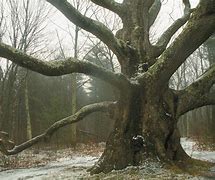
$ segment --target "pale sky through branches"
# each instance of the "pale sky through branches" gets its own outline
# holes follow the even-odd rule
[[[65,51],[67,51],[68,55],[73,55],[72,51],[73,51],[71,44],[72,44],[72,39],[68,36],[69,31],[68,26],[72,28],[76,27],[70,22],[58,11],[53,7],[51,7],[52,9],[50,15],[47,20],[47,26],[46,30],[48,33],[48,41],[47,48],[52,49],[58,47],[59,43],[59,38],[61,41],[65,48]],[[162,7],[158,17],[154,25],[151,30],[151,39],[152,41],[156,41],[166,28],[171,24],[177,19],[182,16],[183,12],[183,5],[182,0],[163,0],[162,3]],[[96,18],[95,17],[92,13],[98,12],[97,18],[103,22],[105,21],[103,16],[102,18],[104,11],[98,11],[94,9],[98,8],[96,5],[92,7],[89,8],[93,8],[86,14],[92,18]],[[82,33],[80,33],[79,44],[79,46],[82,46],[84,42],[85,44],[86,38],[86,32]],[[190,0],[193,9],[196,5],[197,5],[199,1],[197,0]],[[36,0],[34,1],[39,1],[43,4],[44,0]],[[113,13],[109,13],[109,17],[113,17]],[[82,54],[84,54],[86,50],[84,48]],[[89,43],[85,45],[89,46],[91,44]],[[118,3],[122,0],[117,0]],[[3,65],[4,64],[0,61],[1,65]],[[114,18],[109,18],[110,20],[113,19]],[[121,27],[121,24],[117,26]],[[57,36],[57,32],[59,36],[58,38]],[[83,0],[83,2],[87,2],[85,1]],[[50,6],[49,3],[48,6]],[[8,14],[5,15],[8,16]],[[108,22],[111,23],[110,21]]]

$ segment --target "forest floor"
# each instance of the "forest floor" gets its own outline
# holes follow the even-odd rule
[[[215,179],[215,167],[211,168],[209,172],[203,176],[194,176],[187,173],[175,172],[162,167],[161,164],[157,163],[150,162],[137,167],[127,167],[126,169],[118,171],[113,171],[107,174],[101,173],[97,175],[90,175],[87,171],[98,159],[104,149],[105,143],[101,143],[97,144],[78,144],[76,148],[62,148],[57,150],[52,148],[43,148],[43,149],[35,147],[31,149],[24,151],[20,154],[8,157],[1,155],[0,164],[0,180],[7,180],[46,179],[70,179],[74,180],[79,179],[107,179],[120,180],[129,179],[133,180],[146,179],[154,179],[173,180],[171,179],[180,180],[191,179],[195,180],[202,179]],[[182,144],[187,153],[194,158],[215,162],[215,152],[211,149],[203,149],[199,147],[199,144],[190,139],[182,138],[181,141]]]

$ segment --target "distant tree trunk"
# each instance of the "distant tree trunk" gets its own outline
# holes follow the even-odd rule
[[[5,14],[2,17],[0,21],[3,19],[5,22],[4,26],[8,28],[5,29],[5,38],[9,40],[11,45],[16,48],[26,53],[37,53],[43,51],[41,48],[38,52],[38,47],[39,47],[41,42],[42,42],[40,38],[44,36],[43,33],[45,18],[47,15],[45,11],[45,4],[40,2],[35,2],[28,0],[22,0],[18,1],[12,0],[10,1],[4,1],[0,2],[4,10],[6,6],[8,11],[7,13],[5,10]],[[7,131],[19,141],[20,138],[22,142],[25,139],[32,139],[31,130],[29,109],[27,80],[22,77],[22,71],[16,64],[12,64],[8,63],[8,67],[11,67],[8,72],[4,85],[4,96],[5,97],[1,98],[4,105],[2,108],[2,116],[1,120],[0,127]],[[23,122],[26,114],[26,121],[27,125],[23,124],[19,126],[19,122]],[[20,131],[22,133],[23,139],[20,133],[14,133]],[[21,138],[17,137],[20,136]],[[22,104],[22,106],[19,105]]]
[[[77,110],[77,83],[76,76],[77,75],[73,74],[71,76],[71,89],[72,93],[71,91],[72,95],[72,114],[75,114]],[[76,144],[77,138],[77,126],[76,124],[72,124],[71,127],[71,144],[74,145]]]
[[[30,139],[32,139],[32,131],[31,120],[30,116],[29,103],[28,87],[28,76],[29,74],[27,70],[25,80],[24,92],[25,100],[25,108],[26,118],[26,122],[27,128],[26,126],[27,137],[28,141]]]
[[[9,133],[12,134],[11,129],[12,131],[12,126],[14,119],[13,120],[15,110],[15,106],[14,106],[16,94],[17,92],[13,89],[16,89],[15,82],[16,82],[18,66],[14,64],[11,64],[9,69],[6,71],[8,71],[6,76],[5,79],[4,85],[2,91],[2,99],[1,97],[2,103],[2,113],[1,122],[1,126],[0,128]]]
[[[76,74],[72,74],[71,77],[71,82],[72,104],[72,114],[76,114],[75,113],[77,110],[77,79]],[[77,58],[78,58],[78,43],[79,27],[77,26],[75,26],[75,34],[74,51],[74,57]],[[72,134],[71,141],[72,144],[75,145],[77,140],[77,126],[76,124],[72,124],[71,127]],[[78,6],[77,4],[77,8],[78,10]]]

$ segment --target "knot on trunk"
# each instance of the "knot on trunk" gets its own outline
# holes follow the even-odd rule
[[[136,153],[142,150],[146,145],[145,139],[142,137],[144,136],[138,135],[134,136],[132,138],[131,145],[132,143],[132,148],[134,152],[135,153]]]

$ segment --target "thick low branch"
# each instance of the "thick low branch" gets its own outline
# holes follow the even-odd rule
[[[39,143],[37,142],[46,141],[50,139],[50,138],[53,134],[55,132],[59,129],[66,126],[77,122],[81,120],[83,120],[84,117],[94,112],[100,111],[104,112],[108,112],[113,110],[115,106],[116,103],[112,102],[104,102],[100,103],[97,103],[89,105],[86,106],[82,108],[76,113],[75,114],[58,121],[55,123],[50,127],[42,134],[35,137],[17,146],[10,150],[8,150],[3,142],[4,141],[0,141],[0,150],[3,154],[8,155],[13,155],[18,153],[32,146],[33,145]]]
[[[94,35],[102,41],[115,53],[117,57],[121,57],[124,56],[120,45],[114,35],[105,25],[98,21],[96,21],[83,15],[76,9],[66,0],[45,0],[54,6],[61,12],[63,13],[65,17],[67,17],[71,22]]]
[[[170,46],[164,52],[153,66],[148,70],[148,74],[155,79],[159,79],[158,86],[165,86],[165,85],[173,74],[190,55],[205,41],[215,32],[215,0],[209,1],[200,1],[200,3],[196,9],[193,13],[191,18],[185,28]]]
[[[127,79],[121,74],[114,73],[87,61],[80,61],[74,58],[68,58],[67,60],[53,61],[43,61],[28,55],[3,43],[0,43],[0,57],[3,57],[10,60],[18,65],[47,76],[57,76],[74,73],[84,73],[84,74],[93,76],[103,80],[121,89],[128,85],[129,81],[128,79]]]
[[[201,107],[209,105],[215,105],[215,94],[213,93],[209,93],[205,95],[202,95],[194,94],[190,97],[187,96],[189,95],[184,95],[184,96],[180,98],[179,105],[177,113],[177,117],[179,117],[183,115],[188,112]]]
[[[121,15],[125,12],[124,11],[122,4],[118,3],[114,0],[91,0],[92,2],[100,6],[110,10],[111,11],[119,15],[119,16],[123,16]]]
[[[161,36],[158,40],[158,41],[155,46],[155,48],[154,57],[158,57],[165,50],[173,35],[189,20],[191,12],[192,12],[190,8],[190,4],[189,0],[183,0],[185,6],[184,11],[184,15],[180,18],[175,21]]]
[[[209,105],[215,105],[215,94],[210,93],[211,86],[212,87],[215,83],[215,64],[207,71],[196,81],[184,89],[179,97],[178,106],[177,112],[178,116],[182,115],[187,112],[194,109],[204,106]]]

